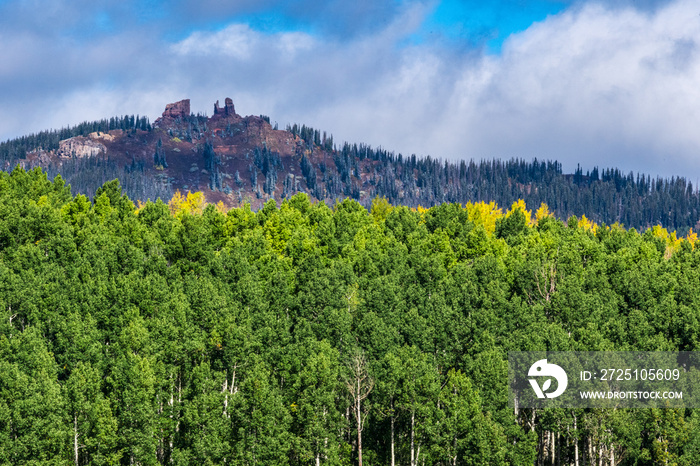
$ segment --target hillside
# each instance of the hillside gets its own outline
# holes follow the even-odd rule
[[[340,465],[363,464],[489,465],[613,464],[622,466],[696,465],[700,449],[700,413],[693,409],[515,409],[508,406],[508,352],[517,351],[696,351],[700,340],[700,253],[696,237],[677,241],[658,229],[645,232],[556,220],[542,210],[533,216],[520,202],[504,213],[481,203],[467,207],[446,203],[427,209],[412,209],[376,199],[370,211],[348,198],[332,209],[301,194],[253,212],[246,206],[223,213],[210,206],[196,211],[149,202],[137,210],[112,182],[99,189],[93,203],[37,170],[18,170],[0,176],[0,464],[123,464]]]
[[[664,179],[607,168],[564,174],[558,161],[493,160],[449,162],[429,157],[406,156],[363,144],[335,144],[332,135],[304,125],[290,125],[284,130],[273,128],[267,116],[239,116],[231,99],[226,98],[222,107],[216,102],[211,116],[191,114],[189,99],[167,105],[163,115],[152,123],[145,117],[123,116],[54,131],[47,131],[0,144],[0,167],[9,172],[17,163],[27,170],[40,165],[52,178],[58,173],[71,184],[74,193],[83,193],[92,197],[99,186],[116,177],[132,200],[169,199],[175,191],[202,191],[209,202],[222,202],[230,208],[248,202],[255,211],[271,198],[283,200],[298,192],[307,193],[312,200],[323,200],[330,203],[349,196],[367,207],[376,196],[383,196],[395,204],[427,207],[445,202],[493,201],[505,207],[522,198],[531,207],[546,202],[559,218],[586,215],[593,221],[609,224],[617,223],[643,230],[658,224],[683,234],[700,225],[700,195],[689,181],[681,177]]]

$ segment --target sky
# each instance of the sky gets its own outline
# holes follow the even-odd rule
[[[193,112],[212,114],[214,101],[232,97],[238,114],[266,114],[282,128],[291,123],[303,123],[333,134],[335,142],[363,142],[398,152],[451,160],[533,158],[561,161],[565,172],[599,166],[664,176],[684,176],[694,183],[700,176],[700,4],[695,0],[351,0],[241,0],[229,2],[218,0],[0,0],[0,140],[116,115],[141,114],[155,121],[167,103],[190,98]]]

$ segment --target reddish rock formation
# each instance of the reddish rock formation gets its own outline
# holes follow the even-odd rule
[[[225,111],[226,115],[235,115],[235,111],[232,99],[227,97],[225,100]]]
[[[217,100],[214,106],[214,115],[222,115],[227,116],[236,114],[234,106],[232,99],[227,97],[225,100],[225,105],[223,109],[219,106],[219,101]]]
[[[186,117],[190,116],[190,99],[187,99],[174,103],[167,104],[165,110],[162,115],[163,118],[171,118],[175,119],[179,117]]]

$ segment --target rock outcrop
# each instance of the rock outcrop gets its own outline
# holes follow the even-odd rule
[[[105,145],[91,138],[80,136],[75,137],[60,141],[57,153],[60,157],[76,157],[80,158],[85,157],[93,157],[101,153],[106,153],[107,150]]]
[[[115,136],[109,133],[99,132],[93,132],[88,135],[91,139],[96,140],[100,139],[102,140],[109,141],[111,142],[115,140]],[[112,130],[116,133],[121,133],[121,130]]]
[[[174,103],[167,104],[165,110],[162,115],[162,118],[170,118],[175,119],[179,117],[185,118],[190,116],[190,99],[187,99]]]
[[[225,105],[222,109],[219,105],[219,101],[217,100],[214,106],[214,114],[217,115],[225,115],[223,116],[235,115],[235,110],[234,105],[232,99],[227,97],[225,100]]]

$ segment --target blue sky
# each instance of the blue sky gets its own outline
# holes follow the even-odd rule
[[[510,34],[524,31],[535,22],[542,21],[549,15],[554,15],[566,8],[568,2],[561,0],[539,0],[525,1],[499,0],[487,2],[481,1],[472,1],[446,0],[439,3],[435,9],[421,26],[418,36],[437,35],[442,40],[449,40],[457,44],[468,44],[472,46],[485,46],[490,53],[499,53],[503,42]]]
[[[689,0],[499,0],[487,2],[468,0],[294,0],[241,0],[227,3],[219,0],[129,0],[118,2],[99,0],[0,0],[0,43],[4,52],[0,73],[0,139],[118,114],[144,114],[155,120],[167,103],[189,97],[194,111],[211,113],[214,101],[232,97],[240,114],[267,114],[281,126],[299,121],[334,133],[336,141],[363,141],[407,154],[428,155],[450,159],[530,157],[559,159],[567,170],[598,165],[665,175],[683,174],[694,181],[700,174],[700,48],[700,6]]]

